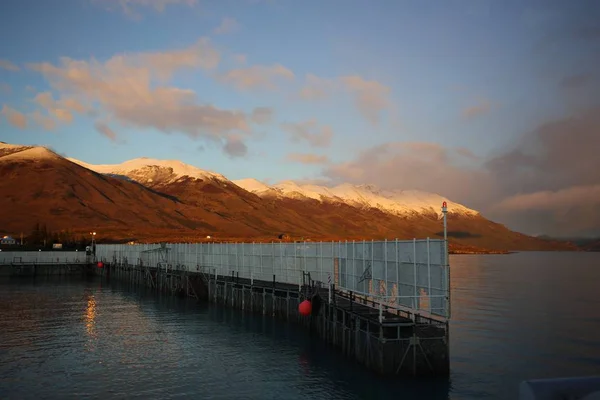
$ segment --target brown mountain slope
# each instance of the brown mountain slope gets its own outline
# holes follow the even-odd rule
[[[359,210],[344,203],[321,202],[311,199],[273,198],[269,199],[261,198],[235,185],[214,180],[202,180],[184,179],[172,184],[146,183],[154,190],[174,196],[188,204],[193,204],[221,214],[225,217],[256,228],[268,234],[262,239],[271,240],[279,232],[298,238],[308,237],[312,240],[364,240],[390,238],[441,238],[443,229],[441,220],[434,214],[408,218],[404,218],[392,215],[375,208]],[[449,219],[451,226],[451,239],[454,244],[488,248],[494,250],[505,250],[510,243],[510,249],[546,249],[554,247],[550,243],[512,232],[505,227],[487,220],[480,216],[467,217],[450,214]],[[229,234],[239,237],[234,231]]]
[[[287,198],[281,199],[263,199],[229,182],[209,178],[201,180],[186,178],[168,184],[146,183],[149,187],[134,182],[102,175],[71,162],[44,148],[21,147],[8,149],[0,155],[0,233],[29,233],[36,222],[45,223],[52,230],[68,229],[84,233],[94,230],[99,232],[99,239],[112,240],[165,241],[198,241],[210,234],[218,239],[229,238],[240,240],[274,240],[282,232],[294,238],[304,237],[313,240],[346,240],[441,237],[442,223],[434,214],[407,218],[389,214],[376,209],[359,209],[346,204]],[[480,216],[463,217],[451,215],[449,219],[450,240],[453,246],[472,246],[498,250],[568,249],[567,245],[534,238],[512,232],[505,227],[487,220]]]
[[[150,230],[159,234],[163,232],[193,232],[198,229],[214,229],[218,225],[226,229],[235,230],[240,228],[209,211],[187,205],[172,197],[156,192],[137,183],[104,176],[79,166],[44,148],[25,148],[0,157],[0,218],[2,229],[9,232],[29,232],[36,222],[46,223],[52,229],[72,229],[76,231],[97,230],[116,238],[136,236],[145,230]]]
[[[145,184],[160,192],[175,196],[184,202],[222,213],[225,217],[256,228],[268,235],[251,236],[253,240],[272,240],[279,232],[288,234],[293,238],[307,237],[313,240],[363,240],[391,238],[409,239],[414,238],[441,238],[443,229],[441,221],[436,214],[427,214],[409,218],[392,215],[375,208],[360,210],[343,203],[333,202],[321,202],[311,199],[275,198],[261,198],[229,182],[209,179],[202,180],[188,179],[181,179],[174,183],[163,184],[160,180],[154,180]],[[572,246],[556,241],[552,242],[531,237],[511,231],[503,225],[492,222],[479,215],[467,216],[449,213],[448,219],[452,248],[477,251],[483,248],[493,250],[526,250],[571,249]],[[230,231],[226,236],[244,240],[244,236]]]

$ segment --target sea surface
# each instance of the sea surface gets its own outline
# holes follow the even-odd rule
[[[518,253],[509,255],[451,256],[452,317],[451,328],[451,378],[433,381],[383,380],[346,359],[292,325],[224,308],[132,289],[129,285],[95,279],[65,278],[0,281],[0,399],[140,398],[261,399],[517,399],[519,382],[526,379],[600,374],[600,253]]]

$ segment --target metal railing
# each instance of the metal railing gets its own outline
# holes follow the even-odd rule
[[[449,272],[445,241],[437,239],[414,240],[331,242],[261,243],[215,243],[183,244],[97,245],[96,256],[100,259],[133,265],[142,264],[194,271],[202,270],[218,276],[234,274],[242,278],[302,285],[302,274],[310,272],[314,280],[333,284],[340,290],[375,299],[390,308],[428,314],[446,319],[450,317],[449,300]]]
[[[85,252],[67,251],[54,252],[48,251],[4,251],[0,253],[0,265],[5,265],[29,263],[44,264],[57,264],[80,263],[84,263],[86,260],[86,256]]]

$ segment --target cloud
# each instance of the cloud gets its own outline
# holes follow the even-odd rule
[[[487,158],[477,156],[460,148],[448,148],[432,143],[387,143],[375,146],[364,151],[351,161],[327,166],[322,173],[333,182],[372,183],[386,189],[414,189],[437,193],[481,211],[484,215],[508,224],[512,227],[530,233],[560,234],[567,231],[589,232],[593,220],[600,235],[600,194],[597,189],[600,184],[600,158],[597,153],[600,146],[600,108],[594,108],[574,114],[570,117],[544,123],[525,135],[509,150]],[[545,231],[539,232],[541,226]]]
[[[123,61],[127,63],[133,63],[137,65],[147,65],[160,78],[166,80],[170,79],[173,73],[183,68],[192,69],[200,68],[208,70],[215,69],[220,62],[220,53],[213,47],[208,38],[201,38],[192,45],[186,48],[162,52],[143,53],[136,56],[128,55]]]
[[[232,33],[238,30],[240,26],[238,22],[233,18],[230,18],[227,17],[223,18],[219,26],[213,30],[213,34],[220,35]]]
[[[305,164],[324,164],[329,162],[328,156],[306,153],[289,153],[286,158],[287,161],[295,162]]]
[[[575,207],[581,207],[593,203],[596,208],[600,199],[600,184],[598,185],[580,186],[576,186],[554,191],[541,191],[532,193],[515,195],[506,198],[493,206],[497,209],[506,212],[537,210],[545,210],[552,211],[558,209],[566,210]]]
[[[264,124],[270,122],[272,119],[274,114],[274,110],[270,108],[266,107],[258,107],[253,110],[251,117],[252,121],[256,123],[257,124]]]
[[[374,125],[378,125],[380,112],[387,108],[390,104],[389,95],[392,89],[376,81],[369,81],[365,80],[359,76],[347,76],[340,78],[347,90],[355,95],[355,102],[358,109],[363,115],[368,120]]]
[[[117,140],[117,136],[116,134],[109,126],[102,122],[96,122],[94,125],[95,129],[102,135],[106,137],[110,140],[114,142],[118,141]]]
[[[42,73],[48,77],[56,77],[69,71],[73,76],[66,76],[72,84],[89,84],[87,89],[92,90],[98,87],[92,87],[92,79],[99,76],[111,78],[121,78],[132,86],[142,81],[148,81],[153,78],[164,82],[169,80],[175,72],[184,69],[194,69],[201,68],[210,70],[216,68],[220,61],[220,55],[207,38],[201,38],[192,45],[182,49],[178,49],[161,52],[129,53],[114,56],[103,64],[92,58],[88,61],[70,59],[65,57],[61,59],[62,69],[49,63],[38,63],[28,64],[29,68]],[[63,82],[63,87],[69,82]],[[128,77],[132,81],[126,81]]]
[[[5,69],[11,71],[19,71],[20,69],[18,66],[11,62],[7,60],[0,59],[0,69]]]
[[[275,89],[277,81],[284,80],[293,80],[295,76],[291,70],[279,64],[269,66],[257,65],[245,68],[233,69],[219,76],[219,80],[224,83],[229,84],[240,90],[261,89]]]
[[[478,103],[472,106],[463,109],[462,114],[463,119],[471,119],[487,114],[491,111],[492,106],[490,101],[486,99],[478,100]]]
[[[0,83],[0,93],[6,94],[10,94],[12,92],[12,88],[9,84],[5,83]]]
[[[28,67],[41,73],[55,90],[59,91],[64,98],[93,106],[100,113],[126,127],[145,128],[152,128],[164,133],[183,133],[193,138],[201,138],[220,143],[229,140],[231,136],[250,135],[251,118],[242,111],[221,109],[212,105],[200,102],[195,92],[191,90],[167,85],[174,74],[183,69],[213,69],[219,64],[219,53],[211,47],[207,39],[202,39],[188,48],[168,51],[117,55],[104,62],[95,59],[81,60],[62,58],[58,65],[47,63],[29,64]]]
[[[331,165],[325,169],[324,174],[338,183],[345,182],[374,184],[384,189],[416,189],[445,195],[454,200],[462,200],[471,199],[486,187],[485,174],[481,174],[474,165],[471,157],[465,157],[462,150],[458,149],[446,148],[436,143],[418,142],[393,142],[374,146],[362,152],[355,160]]]
[[[225,153],[232,157],[241,157],[247,154],[247,147],[243,141],[236,137],[231,137],[226,140],[224,147]]]
[[[56,121],[52,118],[42,114],[39,110],[37,110],[32,113],[31,112],[31,117],[37,125],[48,131],[53,131],[56,127]]]
[[[311,74],[306,74],[306,82],[305,86],[301,89],[299,95],[301,99],[308,100],[317,100],[324,99],[330,96],[332,92],[336,89],[336,84],[335,80],[324,79]]]
[[[312,147],[326,147],[330,145],[333,137],[333,131],[331,127],[326,125],[319,127],[317,122],[314,118],[310,120],[297,123],[285,123],[281,124],[281,128],[286,131],[291,135],[291,139],[296,142],[305,141]]]
[[[73,119],[73,111],[80,113],[84,113],[86,111],[86,107],[76,100],[71,98],[63,99],[59,101],[55,100],[50,92],[42,92],[35,95],[34,101],[46,110],[50,114],[54,116],[59,121],[65,123],[70,123]]]
[[[306,77],[305,86],[299,91],[299,97],[306,100],[318,100],[327,98],[337,91],[343,91],[352,95],[355,106],[366,120],[375,125],[379,124],[381,112],[387,109],[391,106],[390,93],[391,95],[391,88],[375,80],[366,80],[358,75],[344,76],[332,79],[322,78],[309,74]]]
[[[190,7],[193,7],[198,4],[198,0],[92,0],[92,2],[100,5],[111,11],[115,9],[119,9],[126,15],[132,18],[137,19],[141,18],[141,14],[135,10],[138,8],[149,8],[153,9],[157,12],[163,12],[168,6],[175,5],[182,5]]]
[[[456,148],[456,152],[460,155],[468,159],[474,160],[478,160],[482,158],[480,157],[472,152],[472,151],[468,149],[463,147],[458,147],[460,148]]]
[[[245,65],[247,62],[247,56],[243,54],[235,54],[231,56],[234,62],[241,65]]]
[[[539,233],[546,233],[551,232],[555,235],[564,237],[581,235],[590,236],[600,236],[600,185],[589,185],[587,186],[575,186],[555,191],[542,191],[531,193],[514,195],[506,198],[493,206],[493,211],[517,229],[523,228],[531,231],[533,226],[537,227]]]
[[[4,115],[8,122],[12,125],[20,129],[25,129],[27,126],[27,120],[26,116],[22,113],[4,104],[0,114]]]

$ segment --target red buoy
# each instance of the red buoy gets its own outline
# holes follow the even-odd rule
[[[304,316],[307,316],[311,314],[312,309],[312,305],[310,301],[307,300],[303,300],[299,305],[298,309],[300,314]]]
[[[99,261],[97,264],[98,269],[99,268],[103,268],[104,265],[103,262]]]

